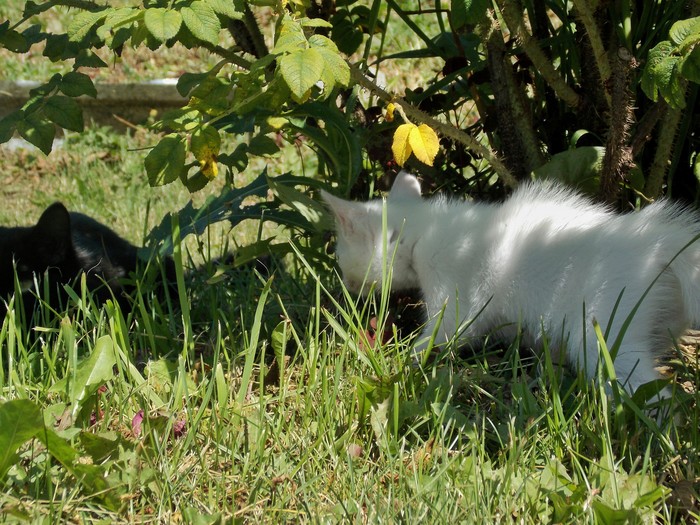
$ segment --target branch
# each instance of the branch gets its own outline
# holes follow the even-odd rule
[[[682,115],[681,111],[669,107],[661,122],[657,136],[657,147],[644,190],[646,196],[652,200],[660,196],[662,192],[663,183],[666,177],[670,160],[672,155],[678,128]]]
[[[493,20],[486,39],[486,50],[488,70],[491,76],[491,82],[500,142],[499,146],[505,157],[505,163],[519,180],[527,179],[532,171],[544,163],[541,146],[532,123],[532,116],[525,93],[515,78],[511,60],[507,54],[502,34],[496,20]]]
[[[506,24],[515,37],[522,48],[544,80],[554,91],[559,98],[572,108],[577,108],[581,102],[581,96],[568,85],[539,46],[537,42],[527,31],[518,3],[514,0],[498,0],[498,6]]]
[[[365,76],[356,66],[350,65],[351,73],[354,81],[364,88],[369,90],[386,103],[392,102],[401,107],[407,116],[412,120],[427,124],[437,132],[462,144],[468,149],[487,160],[504,184],[511,188],[517,187],[518,182],[508,169],[491,149],[480,143],[477,139],[449,124],[445,124],[400,98],[394,97]]]
[[[573,0],[574,7],[587,33],[602,84],[606,85],[611,76],[611,67],[593,14],[587,0]],[[611,97],[607,90],[602,90],[604,91],[607,104],[609,108],[611,104]]]
[[[645,144],[650,140],[652,131],[658,122],[665,116],[668,106],[663,98],[659,97],[658,101],[647,111],[637,124],[635,132],[630,141],[630,145],[632,154],[635,158],[641,152]]]
[[[628,50],[620,47],[617,54],[617,59],[614,64],[614,70],[611,77],[612,82],[611,97],[610,123],[602,169],[600,177],[600,195],[605,202],[613,203],[617,200],[620,193],[620,182],[626,179],[627,174],[634,164],[631,148],[628,144],[629,129],[634,117],[632,96],[629,89],[629,79],[631,70],[637,66],[637,62]]]

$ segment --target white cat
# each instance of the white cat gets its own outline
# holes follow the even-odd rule
[[[337,232],[337,259],[347,287],[354,292],[367,291],[373,282],[381,284],[391,270],[393,290],[420,288],[430,317],[415,347],[416,357],[428,347],[431,334],[436,333],[434,345],[496,332],[511,338],[522,328],[524,343],[537,346],[546,334],[551,348],[565,351],[570,364],[583,370],[589,378],[595,378],[600,356],[593,322],[597,320],[611,348],[623,324],[649,286],[657,278],[626,331],[614,363],[617,380],[633,393],[641,384],[657,379],[656,360],[690,324],[700,322],[700,241],[686,247],[700,232],[700,218],[693,212],[666,201],[659,201],[636,213],[618,214],[558,184],[540,182],[524,184],[503,204],[482,204],[442,198],[422,199],[418,179],[403,171],[396,179],[387,198],[361,203],[346,201],[324,192],[322,196],[335,216]]]

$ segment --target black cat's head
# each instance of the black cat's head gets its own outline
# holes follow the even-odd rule
[[[29,227],[0,227],[0,298],[7,298],[14,290],[14,269],[15,267],[21,288],[25,290],[31,286],[35,277],[40,278],[47,270],[58,275],[65,274],[70,275],[74,272],[75,256],[73,247],[70,215],[62,203],[54,203],[44,211],[36,225]]]

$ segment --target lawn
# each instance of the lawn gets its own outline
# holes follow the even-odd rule
[[[197,237],[188,236],[173,254],[182,278],[177,293],[160,302],[149,301],[148,289],[136,295],[133,312],[121,312],[110,303],[101,310],[78,288],[70,312],[58,315],[44,308],[42,324],[29,331],[11,314],[0,328],[0,522],[201,523],[357,522],[362,523],[694,523],[700,514],[697,492],[700,482],[697,346],[681,343],[673,350],[669,367],[676,375],[671,411],[678,416],[658,422],[631,399],[614,406],[603,389],[537,355],[513,341],[481,341],[477,349],[444,351],[424,367],[413,366],[409,335],[385,321],[401,312],[385,290],[364,303],[348,295],[327,259],[313,260],[292,234],[247,221],[230,229],[220,224]],[[84,133],[66,135],[62,146],[47,156],[33,150],[0,150],[2,158],[0,225],[32,224],[48,204],[57,200],[100,220],[137,245],[167,213],[179,210],[193,198],[195,207],[222,190],[222,181],[193,196],[177,184],[150,189],[142,161],[157,135],[143,127],[123,131],[94,126]],[[289,256],[266,260],[266,266],[234,266],[226,256],[241,247],[274,235],[294,242]],[[312,174],[292,145],[279,155],[251,165],[235,186],[242,187],[263,172]],[[159,54],[119,67],[144,72],[137,64],[158,63],[165,75],[171,68]],[[0,70],[6,70],[7,55],[0,55]]]

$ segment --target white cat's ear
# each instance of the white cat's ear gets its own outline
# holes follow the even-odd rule
[[[346,233],[352,232],[357,212],[358,204],[336,197],[321,189],[321,197],[335,217],[335,222],[336,228]]]
[[[419,181],[415,176],[405,171],[401,171],[396,178],[389,193],[389,199],[415,199],[421,197],[421,190]]]

